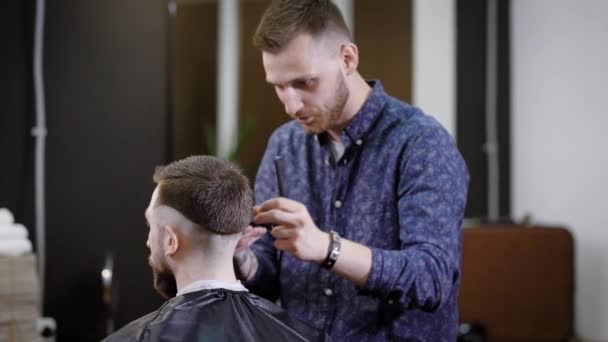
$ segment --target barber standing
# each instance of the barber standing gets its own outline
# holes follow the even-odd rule
[[[461,249],[461,228],[468,184],[468,173],[464,162],[448,133],[432,118],[419,109],[386,94],[380,81],[366,81],[357,71],[359,52],[338,8],[329,0],[285,0],[272,2],[265,12],[254,35],[254,44],[262,53],[266,82],[272,86],[292,121],[278,128],[270,138],[256,178],[255,188],[257,205],[254,209],[256,223],[274,223],[270,237],[263,228],[248,227],[237,247],[235,257],[243,282],[253,292],[273,300],[280,296],[283,305],[289,313],[328,333],[336,340],[375,340],[455,341],[457,336]],[[279,197],[274,162],[277,155],[283,158],[284,197]]]

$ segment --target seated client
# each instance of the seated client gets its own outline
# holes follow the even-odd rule
[[[248,180],[237,167],[227,161],[212,156],[193,156],[156,169],[154,180],[157,185],[145,214],[149,227],[147,245],[150,250],[149,263],[154,277],[154,288],[168,300],[157,310],[132,322],[108,337],[103,341],[325,341],[326,337],[286,314],[280,307],[247,291],[236,278],[233,263],[234,251],[242,232],[248,225],[252,216],[253,196]]]

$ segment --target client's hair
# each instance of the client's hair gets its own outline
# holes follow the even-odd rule
[[[228,161],[212,156],[192,156],[185,159],[174,162],[166,166],[157,166],[153,179],[159,185],[158,204],[174,208],[191,221],[216,234],[233,234],[241,232],[247,227],[252,215],[253,195],[247,178],[238,167]]]

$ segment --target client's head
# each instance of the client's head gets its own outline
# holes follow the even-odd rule
[[[169,298],[175,296],[179,284],[175,281],[180,272],[190,274],[185,268],[190,267],[199,268],[201,273],[208,277],[221,277],[224,271],[232,272],[232,258],[235,247],[243,231],[250,221],[253,203],[253,196],[248,180],[236,166],[229,162],[212,156],[193,156],[156,169],[154,180],[157,185],[145,214],[150,229],[147,242],[150,252],[149,262],[154,275],[154,287],[163,296]]]

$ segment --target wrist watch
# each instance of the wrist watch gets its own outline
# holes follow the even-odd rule
[[[328,269],[330,269],[333,267],[339,256],[341,248],[341,238],[337,232],[332,230],[329,232],[330,236],[330,242],[327,255],[325,259],[321,264],[321,267]]]

